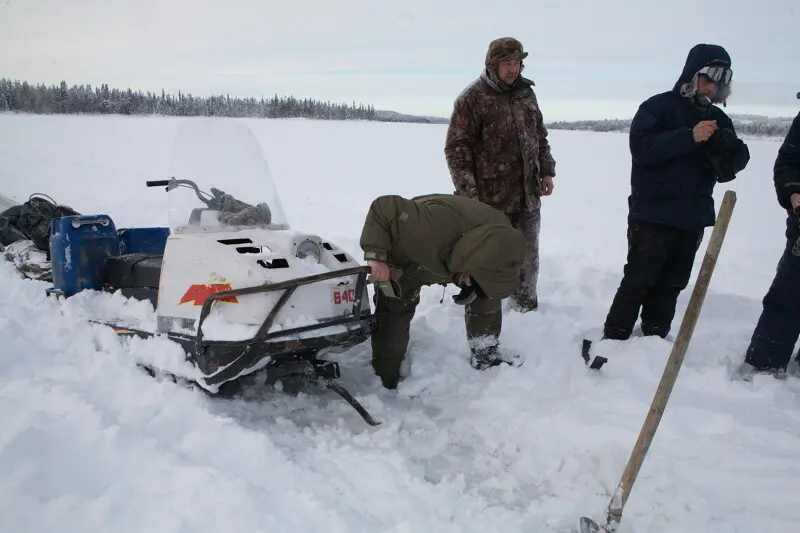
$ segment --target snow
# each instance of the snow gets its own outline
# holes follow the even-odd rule
[[[187,373],[179,347],[165,340],[122,339],[108,328],[87,322],[90,314],[118,315],[153,327],[152,307],[113,295],[86,292],[61,304],[45,295],[45,282],[25,279],[0,257],[0,513],[6,531],[92,532],[318,531],[335,532],[489,531],[576,532],[581,515],[601,522],[637,437],[670,351],[669,340],[642,338],[595,345],[610,361],[599,373],[586,368],[580,356],[580,339],[601,327],[624,265],[629,159],[625,134],[552,131],[550,138],[558,165],[554,196],[544,199],[541,246],[540,311],[528,314],[506,313],[502,341],[525,357],[525,365],[478,372],[468,366],[462,308],[449,301],[455,289],[427,288],[411,328],[412,373],[396,392],[384,390],[370,368],[369,342],[330,357],[341,363],[343,383],[383,425],[370,427],[338,396],[311,390],[297,395],[265,391],[253,400],[217,400],[150,377],[135,367],[137,359]],[[752,383],[730,382],[727,376],[743,356],[783,246],[784,214],[775,201],[770,172],[779,145],[776,140],[749,140],[752,162],[735,182],[717,188],[718,203],[727,187],[737,191],[738,203],[681,374],[625,510],[619,532],[791,532],[800,518],[800,380],[756,377]],[[262,145],[292,227],[323,235],[359,258],[358,240],[367,206],[379,194],[413,195],[452,190],[442,152],[446,126],[293,120],[241,120],[252,128]],[[143,181],[166,178],[172,136],[180,119],[153,117],[61,117],[0,114],[0,191],[18,202],[39,191],[84,213],[110,213],[118,226],[168,224],[168,216]],[[681,295],[673,332],[677,331],[693,285]],[[695,265],[695,277],[711,231],[707,232]]]

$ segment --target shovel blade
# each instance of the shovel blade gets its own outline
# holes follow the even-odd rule
[[[580,522],[580,533],[607,533],[610,531],[605,527],[601,526],[591,519],[587,517],[581,517]]]

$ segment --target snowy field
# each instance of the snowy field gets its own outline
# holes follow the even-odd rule
[[[601,326],[624,266],[629,157],[625,134],[553,131],[550,138],[558,172],[554,196],[544,199],[541,246],[540,311],[524,315],[506,313],[502,341],[525,355],[525,366],[477,372],[468,365],[462,310],[438,286],[426,289],[412,327],[412,376],[396,391],[384,390],[370,368],[368,342],[334,358],[342,363],[342,382],[384,424],[372,429],[335,394],[267,394],[255,402],[217,400],[148,377],[135,367],[135,359],[182,357],[174,345],[160,340],[130,342],[83,320],[85,307],[123,310],[121,298],[82,295],[62,305],[44,296],[45,283],[21,280],[0,258],[0,529],[12,533],[279,531],[372,532],[575,532],[581,515],[602,519],[648,409],[671,348],[669,341],[647,338],[596,345],[611,361],[598,373],[585,367],[579,353],[582,335]],[[738,203],[687,358],[660,427],[626,507],[620,532],[795,532],[800,513],[800,381],[758,377],[751,383],[731,383],[727,376],[743,355],[783,246],[784,213],[775,201],[771,172],[779,141],[750,139],[751,164],[730,187],[738,193]],[[244,120],[259,138],[292,226],[326,235],[359,258],[358,240],[367,206],[379,194],[413,195],[453,191],[442,152],[446,126],[293,120]],[[144,180],[167,179],[173,129],[182,118],[64,117],[0,115],[0,192],[23,202],[33,192],[45,193],[83,213],[106,212],[121,226],[168,224],[167,214],[153,205],[155,190],[144,188]],[[673,335],[677,330],[693,285],[680,299]],[[695,277],[710,234],[709,229],[696,261]],[[726,187],[717,187],[718,203]]]

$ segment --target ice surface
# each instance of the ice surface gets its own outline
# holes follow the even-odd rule
[[[45,296],[45,282],[24,279],[0,258],[0,511],[3,532],[113,532],[310,531],[341,532],[575,532],[581,515],[601,520],[641,427],[671,347],[667,340],[645,338],[596,345],[611,360],[599,373],[586,369],[579,355],[581,335],[600,326],[618,284],[626,250],[625,221],[629,175],[627,137],[621,134],[553,131],[550,136],[558,172],[554,196],[544,199],[541,247],[540,311],[524,315],[506,313],[502,341],[525,356],[525,366],[477,372],[468,365],[462,309],[437,287],[426,289],[412,327],[412,375],[394,392],[383,390],[370,368],[368,343],[332,357],[342,363],[342,382],[384,424],[373,429],[333,393],[287,394],[267,391],[257,400],[224,402],[149,377],[134,366],[137,359],[186,373],[180,349],[166,340],[119,339],[110,329],[86,322],[89,315],[125,316],[131,322],[154,328],[151,306],[112,295],[86,292],[61,305]],[[783,245],[784,214],[775,202],[770,173],[779,144],[775,140],[751,140],[752,162],[730,187],[738,192],[737,206],[695,335],[662,423],[625,509],[620,532],[784,532],[797,530],[800,514],[800,381],[757,377],[751,384],[728,381],[730,367],[741,360]],[[358,239],[368,204],[379,194],[413,195],[453,191],[442,152],[446,126],[295,120],[244,120],[258,135],[292,226],[325,236],[359,257]],[[118,226],[169,223],[144,180],[163,179],[177,118],[15,116],[0,115],[0,192],[19,201],[40,191],[84,213],[111,213]],[[680,298],[676,331],[692,287]]]

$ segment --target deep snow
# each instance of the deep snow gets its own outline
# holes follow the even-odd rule
[[[114,532],[287,531],[574,531],[582,514],[601,520],[648,409],[671,347],[667,340],[644,338],[596,346],[610,361],[599,373],[586,369],[579,355],[581,335],[602,325],[624,265],[629,159],[625,134],[553,131],[550,136],[558,172],[554,196],[544,200],[541,248],[540,311],[524,315],[507,312],[502,341],[525,355],[525,366],[477,372],[468,366],[462,312],[439,287],[426,289],[412,327],[412,376],[395,392],[383,390],[370,368],[368,343],[334,357],[342,364],[343,382],[384,425],[372,429],[335,395],[266,393],[254,401],[220,401],[150,378],[135,368],[134,360],[156,361],[168,367],[181,359],[180,349],[165,340],[121,340],[108,328],[86,323],[89,313],[124,313],[152,321],[148,306],[112,295],[82,294],[62,304],[44,295],[45,283],[22,279],[0,258],[0,511],[4,531]],[[730,383],[728,373],[742,358],[783,245],[784,214],[775,201],[770,172],[779,144],[776,140],[749,140],[752,162],[732,185],[739,199],[697,328],[669,405],[626,508],[620,532],[791,532],[800,519],[800,381],[757,377],[753,383]],[[368,203],[379,193],[410,195],[452,191],[442,151],[446,126],[293,120],[243,120],[259,137],[291,225],[323,234],[359,257],[358,238]],[[179,118],[14,116],[0,115],[0,193],[20,201],[39,191],[84,213],[106,212],[121,226],[169,223],[144,180],[167,178],[172,135]],[[679,300],[676,333],[693,285]],[[709,230],[697,258],[695,276],[710,234]]]

